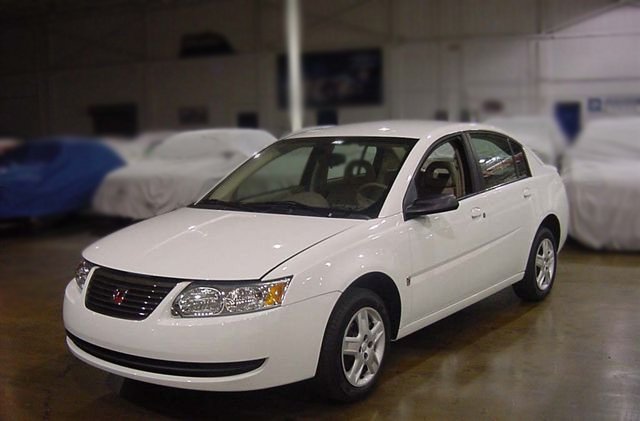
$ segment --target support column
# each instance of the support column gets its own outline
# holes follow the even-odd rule
[[[286,0],[286,34],[288,50],[288,72],[289,76],[288,80],[289,90],[289,109],[291,129],[293,131],[301,129],[303,124],[303,97],[302,80],[301,57],[301,39],[300,16],[300,9],[299,0]]]

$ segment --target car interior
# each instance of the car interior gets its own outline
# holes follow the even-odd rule
[[[454,195],[457,199],[465,195],[465,175],[460,146],[452,141],[448,141],[437,147],[427,158],[422,165],[416,177],[416,187],[418,198],[424,198],[437,195]]]
[[[289,170],[273,171],[265,171],[261,176],[257,170],[254,177],[249,177],[244,184],[262,185],[261,189],[249,189],[244,185],[239,186],[236,200],[248,203],[257,203],[267,201],[292,201],[311,207],[351,210],[360,210],[368,208],[383,198],[397,174],[408,150],[404,147],[358,144],[337,145],[331,150],[315,150],[298,157],[298,163],[291,166],[292,160],[288,159]],[[246,194],[253,190],[264,192],[256,195]]]

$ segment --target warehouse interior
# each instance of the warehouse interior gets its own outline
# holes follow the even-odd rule
[[[83,363],[68,352],[62,318],[63,295],[86,246],[133,223],[192,203],[243,160],[292,130],[287,24],[288,0],[3,0],[0,5],[0,331],[0,419],[172,419],[176,418],[357,419],[636,419],[640,417],[640,317],[636,311],[640,289],[640,143],[640,1],[629,0],[298,0],[304,100],[302,127],[389,120],[439,120],[498,123],[525,117],[534,126],[550,125],[555,139],[529,145],[546,163],[556,166],[567,188],[571,213],[569,240],[559,255],[554,292],[544,303],[522,303],[509,288],[393,343],[378,388],[365,400],[345,406],[321,400],[307,382],[249,392],[204,392],[160,386],[115,376]],[[49,141],[65,143],[69,138],[107,146],[111,157],[88,160],[56,186],[66,190],[75,177],[96,179],[89,196],[73,198],[73,207],[19,214],[10,194],[26,189],[5,177],[16,164],[2,162],[4,151]],[[173,181],[194,157],[180,148],[181,133],[233,134],[233,128],[259,129],[254,142],[234,151],[215,149],[215,170],[190,190],[185,187],[206,166],[193,166],[180,182]],[[130,206],[123,192],[149,170],[132,168],[164,146],[165,161],[153,161],[167,173],[153,177],[176,191],[166,203]],[[344,61],[357,64],[355,75],[333,64]],[[367,88],[362,93],[340,92],[360,82]],[[103,168],[103,173],[83,176],[86,167]],[[42,196],[51,192],[40,185],[32,188]],[[50,181],[63,171],[57,167],[46,178]],[[182,160],[169,163],[169,152]],[[61,203],[68,196],[55,192]],[[74,165],[64,160],[65,171]]]
[[[2,13],[1,126],[5,135],[93,134],[90,107],[131,103],[136,109],[136,126],[139,131],[173,128],[182,129],[193,128],[189,121],[179,123],[179,108],[205,109],[209,126],[236,126],[239,113],[255,113],[260,126],[279,136],[288,130],[287,115],[277,104],[277,56],[286,51],[283,1],[113,1],[86,2],[64,1],[4,2]],[[377,48],[383,50],[383,100],[378,104],[337,109],[339,123],[402,118],[433,119],[439,109],[459,120],[461,113],[478,122],[486,118],[487,102],[501,102],[505,113],[513,115],[551,112],[558,102],[579,102],[581,121],[596,117],[586,106],[588,99],[624,96],[637,89],[639,65],[632,51],[638,46],[638,10],[636,2],[601,0],[529,0],[521,2],[498,0],[479,5],[473,1],[347,1],[303,2],[302,44],[305,52]],[[224,38],[234,53],[195,59],[180,58],[181,43],[187,35],[218,34]],[[304,124],[315,125],[317,114],[308,109]]]

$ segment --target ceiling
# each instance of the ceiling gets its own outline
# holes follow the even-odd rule
[[[98,12],[102,10],[116,10],[147,9],[190,6],[194,4],[216,1],[217,0],[0,0],[0,17],[4,19],[12,18],[17,19],[21,18],[44,17],[90,13]]]

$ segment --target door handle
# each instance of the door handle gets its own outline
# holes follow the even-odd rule
[[[525,188],[523,192],[523,196],[524,198],[528,198],[532,196],[532,193],[530,189],[529,188]]]
[[[471,215],[472,219],[476,219],[484,215],[481,209],[477,207],[473,207],[471,211]]]

